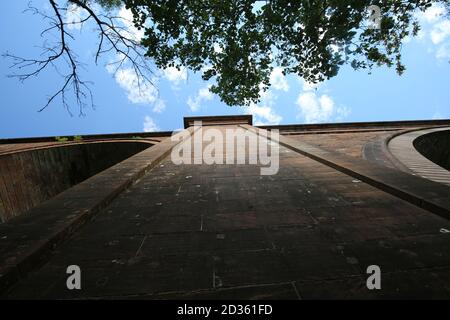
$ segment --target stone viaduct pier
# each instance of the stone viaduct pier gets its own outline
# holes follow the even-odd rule
[[[185,117],[181,140],[173,139],[171,132],[139,133],[74,137],[12,139],[0,141],[0,295],[4,299],[346,299],[450,298],[450,185],[448,139],[450,120],[382,122],[271,126],[253,126],[251,116]],[[187,155],[194,163],[175,164],[171,156],[172,151],[201,129],[204,135],[214,128],[215,133],[238,128],[247,135],[268,142],[279,151],[279,169],[275,175],[261,175],[261,164],[219,164],[195,163],[197,155]],[[68,265],[78,265],[81,271],[81,290],[69,290],[66,286]],[[381,268],[381,290],[369,290],[366,285],[370,264]],[[254,154],[260,149],[246,143],[237,145],[237,151]],[[221,156],[235,157],[223,149]],[[191,138],[192,151],[199,146]],[[279,137],[269,134],[279,129]],[[209,142],[199,141],[204,148]]]

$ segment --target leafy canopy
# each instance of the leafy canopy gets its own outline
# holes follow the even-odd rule
[[[203,80],[215,79],[216,83],[210,89],[229,105],[245,105],[259,101],[260,91],[269,88],[270,73],[275,66],[282,68],[284,74],[294,73],[314,84],[337,75],[341,65],[349,63],[354,69],[369,69],[375,66],[394,66],[398,74],[402,74],[406,68],[401,61],[402,40],[406,37],[416,35],[419,30],[419,24],[414,14],[419,10],[423,11],[434,3],[447,4],[447,1],[418,0],[414,1],[387,0],[381,1],[351,0],[297,0],[293,1],[279,0],[264,1],[246,0],[124,0],[126,7],[132,11],[136,28],[145,28],[145,36],[142,43],[146,50],[146,56],[153,58],[159,68],[165,68],[170,66],[185,67],[202,73]],[[381,10],[380,28],[370,28],[369,16],[374,13],[367,9],[372,5],[377,5]]]

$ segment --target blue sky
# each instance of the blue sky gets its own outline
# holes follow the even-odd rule
[[[374,69],[371,75],[364,71],[354,71],[349,67],[343,67],[338,76],[314,88],[303,82],[299,77],[291,75],[283,77],[276,68],[272,76],[272,88],[264,95],[261,103],[250,107],[230,107],[220,102],[219,98],[208,91],[208,83],[202,80],[200,75],[184,70],[179,71],[172,69],[158,71],[158,91],[150,89],[141,95],[136,90],[131,73],[125,71],[115,77],[109,73],[105,65],[109,60],[105,57],[97,66],[93,62],[94,34],[90,28],[70,30],[77,37],[73,45],[82,61],[86,63],[84,78],[93,82],[92,88],[96,109],[86,108],[85,116],[79,117],[76,106],[73,107],[73,117],[66,111],[58,100],[41,113],[37,112],[46,102],[47,96],[57,90],[62,80],[51,68],[37,78],[21,83],[16,79],[6,77],[14,71],[9,68],[11,61],[0,56],[0,83],[2,99],[0,113],[0,138],[127,132],[162,131],[182,128],[182,116],[203,115],[252,114],[256,124],[268,124],[401,120],[450,118],[450,63],[450,21],[439,16],[440,9],[434,7],[420,17],[424,27],[418,38],[411,39],[404,44],[402,53],[407,69],[404,75],[398,76],[393,69],[382,68]],[[26,57],[36,57],[41,51],[37,46],[43,45],[40,33],[47,25],[40,17],[21,12],[27,7],[27,1],[0,1],[0,30],[2,30],[1,53],[9,52]],[[46,0],[34,0],[33,5],[48,8]]]

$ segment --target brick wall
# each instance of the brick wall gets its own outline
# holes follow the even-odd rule
[[[40,203],[48,199],[99,172],[151,146],[151,144],[140,142],[101,142],[97,143],[71,144],[62,146],[24,151],[11,154],[0,155],[0,219],[3,223],[13,217],[23,214]]]

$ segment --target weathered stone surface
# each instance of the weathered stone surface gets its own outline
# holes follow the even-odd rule
[[[3,290],[20,277],[25,277],[28,272],[40,266],[50,253],[59,243],[68,238],[77,230],[108,204],[120,193],[131,184],[156,165],[167,155],[176,143],[169,139],[162,142],[153,148],[145,150],[146,157],[140,157],[138,162],[131,158],[130,162],[124,161],[62,193],[36,208],[28,215],[21,216],[6,224],[0,224],[0,239],[2,248],[8,248],[0,251],[0,290]],[[114,173],[121,172],[115,179]],[[19,275],[13,277],[9,275]]]
[[[51,298],[204,299],[309,299],[450,298],[450,276],[449,234],[441,231],[450,229],[449,221],[432,213],[414,201],[420,195],[435,197],[442,195],[442,190],[415,178],[410,190],[402,177],[386,171],[356,158],[342,157],[313,146],[305,146],[308,153],[317,152],[317,157],[327,156],[339,169],[285,147],[280,147],[280,171],[274,176],[260,176],[258,165],[174,165],[168,156],[135,183],[122,192],[66,241],[58,245],[45,264],[40,265],[3,294],[3,298]],[[82,290],[66,290],[66,270],[69,264],[80,265],[82,272]],[[366,268],[372,264],[380,265],[382,273],[382,290],[372,291],[366,288]],[[97,183],[78,186],[72,202],[67,199],[68,208],[86,208],[91,190]],[[104,184],[116,175],[123,177],[125,163],[107,178],[96,177],[98,184]],[[404,200],[382,184],[411,193],[411,198]],[[381,182],[372,185],[349,174],[355,172]],[[446,197],[433,199],[438,207],[446,208]],[[6,226],[4,232],[21,239],[11,226]],[[20,226],[27,229],[32,235],[32,223]],[[19,249],[9,246],[2,254]],[[133,160],[130,165],[136,166],[140,161]],[[49,216],[46,225],[56,217]]]
[[[125,159],[153,145],[150,141],[142,142],[124,140],[113,142],[94,142],[51,144],[47,143],[43,146],[39,143],[26,149],[16,149],[14,153],[3,151],[0,144],[0,202],[7,210],[0,210],[0,221],[4,222],[12,218],[26,213],[46,200]]]

